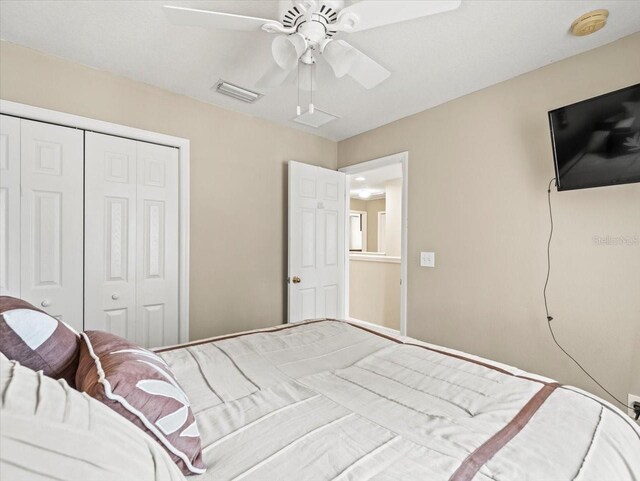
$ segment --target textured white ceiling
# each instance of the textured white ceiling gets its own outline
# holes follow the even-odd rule
[[[368,91],[349,78],[334,79],[326,63],[318,63],[318,90],[313,101],[317,107],[341,118],[316,130],[291,122],[296,106],[295,83],[262,91],[266,95],[255,104],[245,104],[218,94],[210,89],[219,78],[250,88],[270,64],[270,35],[263,32],[232,32],[173,26],[167,22],[161,7],[166,4],[270,18],[276,18],[278,9],[276,1],[159,1],[155,0],[137,1],[55,1],[1,0],[0,5],[0,38],[237,111],[260,117],[336,140],[341,140],[562,59],[603,45],[640,30],[640,1],[580,0],[516,0],[506,1],[464,0],[460,8],[451,12],[357,33],[339,35],[392,71],[392,76],[376,88]],[[587,37],[574,37],[567,32],[571,22],[581,14],[596,8],[610,9],[609,23],[605,29]]]

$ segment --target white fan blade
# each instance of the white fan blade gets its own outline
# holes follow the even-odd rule
[[[186,8],[171,6],[164,6],[165,13],[170,22],[177,25],[196,26],[208,28],[233,30],[242,31],[251,31],[260,30],[265,23],[281,25],[279,22],[268,19],[216,12]]]
[[[341,77],[347,74],[366,88],[371,89],[386,79],[390,76],[390,72],[372,59],[348,43],[342,40],[335,40],[326,45],[322,55],[332,68],[337,77]]]
[[[272,64],[266,72],[255,84],[256,87],[261,88],[271,88],[279,86],[283,84],[295,70],[286,70],[281,68],[276,64]]]
[[[339,12],[336,30],[351,32],[355,32],[392,24],[457,9],[461,5],[461,0],[399,0],[391,1],[369,0],[363,0],[344,8]]]

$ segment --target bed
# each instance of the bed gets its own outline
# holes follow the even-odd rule
[[[342,321],[322,319],[157,349],[156,354],[140,349],[126,349],[147,360],[133,365],[160,363],[169,368],[188,398],[190,413],[184,425],[198,424],[197,460],[207,471],[187,478],[205,481],[245,480],[274,481],[330,480],[535,481],[634,481],[640,479],[640,430],[629,417],[603,400],[578,389],[495,362],[412,339],[389,335]],[[0,470],[3,480],[63,479],[69,481],[185,481],[182,471],[159,442],[128,418],[82,390],[0,355]],[[125,353],[111,349],[103,356],[105,371]],[[90,376],[84,373],[83,351],[75,380]],[[96,339],[106,333],[86,333]]]
[[[342,321],[316,320],[254,332],[243,333],[156,350],[171,368],[190,399],[201,434],[206,473],[192,478],[204,480],[332,480],[571,481],[628,481],[640,479],[640,430],[630,418],[607,402],[581,390],[484,359],[410,339],[391,336]]]

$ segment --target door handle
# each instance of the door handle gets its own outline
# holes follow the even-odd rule
[[[297,276],[295,276],[292,278],[292,282],[295,284],[297,284],[301,282],[301,278]]]
[[[47,308],[45,307],[49,307],[51,304],[51,303],[50,299],[45,299],[41,301],[41,306]]]
[[[120,298],[120,293],[118,292],[114,292],[111,297],[114,300],[116,300]]]

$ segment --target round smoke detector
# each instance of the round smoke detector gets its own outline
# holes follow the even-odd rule
[[[607,9],[597,9],[584,14],[573,22],[570,29],[571,33],[577,36],[584,36],[589,35],[603,28],[606,24],[609,13]]]

